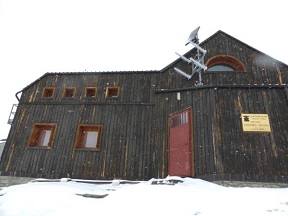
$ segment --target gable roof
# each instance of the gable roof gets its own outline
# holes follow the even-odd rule
[[[182,59],[179,57],[177,59],[161,69],[162,70],[157,70],[137,71],[112,71],[92,72],[48,72],[43,75],[36,80],[25,87],[20,91],[15,94],[15,95],[19,102],[18,94],[20,93],[31,86],[45,77],[52,74],[55,75],[77,75],[98,74],[121,73],[125,74],[130,73],[160,73],[165,71],[173,65],[177,63]],[[273,59],[280,64],[285,65],[283,66],[288,67],[288,65],[264,53],[245,43],[230,35],[226,33],[221,30],[218,30],[218,31],[209,37],[198,45],[202,46],[209,41],[214,39],[214,38],[220,34],[224,35],[224,36],[229,38],[232,40],[236,41],[244,46],[245,46],[254,51]],[[189,54],[190,52],[195,50],[196,48],[194,47],[184,54],[184,56]]]
[[[254,51],[259,53],[260,54],[265,55],[265,56],[273,59],[279,63],[280,64],[285,65],[283,66],[288,67],[288,65],[266,54],[245,43],[234,37],[226,33],[221,30],[218,30],[218,31],[209,37],[207,38],[198,45],[202,46],[209,41],[214,39],[214,38],[220,34],[224,35],[226,37],[230,38],[232,40],[236,41],[244,46],[245,46],[250,49]],[[160,70],[161,72],[166,70],[173,65],[177,63],[182,59],[180,57],[175,60],[176,61],[171,62],[171,63]],[[197,48],[192,48],[184,54],[184,56],[189,54],[192,51],[196,49]]]

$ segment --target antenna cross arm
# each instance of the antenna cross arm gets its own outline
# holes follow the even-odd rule
[[[178,68],[176,67],[174,67],[174,69],[175,71],[189,79],[191,79],[192,75],[189,75],[184,72]]]
[[[204,70],[208,69],[207,68],[207,66],[202,64],[201,63],[197,61],[192,58],[189,59],[196,65]]]
[[[190,43],[193,45],[205,55],[207,51],[199,46],[199,45],[191,41]]]
[[[193,63],[204,70],[208,69],[207,68],[207,66],[202,64],[201,63],[197,61],[192,58],[189,59],[184,56],[179,54],[176,52],[175,52],[178,56],[189,64],[193,62]]]
[[[178,56],[189,64],[193,62],[192,61],[184,56],[179,54],[180,53],[175,52]]]

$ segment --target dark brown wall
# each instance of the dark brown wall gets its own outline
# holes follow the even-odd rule
[[[158,92],[169,99],[165,101],[165,106],[169,108],[166,114],[191,106],[193,114],[193,125],[194,131],[193,136],[194,147],[195,169],[196,176],[209,179],[249,180],[252,181],[287,181],[288,171],[288,144],[287,140],[288,134],[288,101],[284,88],[235,88],[221,87],[219,88],[203,88],[180,92],[181,94],[181,101],[176,101],[176,92],[172,93]],[[243,132],[241,118],[241,113],[263,113],[268,114],[271,128],[271,132]],[[174,107],[177,102],[179,107]]]
[[[2,174],[37,177],[58,178],[68,175],[74,178],[110,179],[115,178],[140,179],[153,177],[163,177],[163,147],[161,139],[153,138],[159,135],[158,127],[154,123],[155,102],[151,95],[153,91],[153,85],[159,73],[122,73],[88,74],[60,74],[56,75],[52,74],[44,76],[42,80],[29,87],[23,92],[13,124],[8,140],[10,140],[2,159]],[[101,147],[100,151],[79,150],[74,148],[75,138],[78,124],[98,124],[103,125]],[[57,127],[55,137],[51,149],[40,149],[28,147],[28,141],[34,123],[56,123]],[[120,86],[121,92],[118,99],[105,99],[106,86]],[[84,98],[84,89],[88,86],[98,86],[98,92],[95,99]],[[42,99],[41,95],[43,88],[48,86],[55,87],[55,97],[51,99]],[[76,98],[62,98],[63,86],[70,87],[76,87]]]
[[[287,181],[288,171],[287,172],[288,156],[287,142],[288,138],[288,102],[287,91],[288,69],[286,65],[226,35],[221,33],[201,45],[207,50],[206,61],[216,55],[231,55],[242,61],[246,67],[247,72],[229,72],[215,73],[202,72],[203,86],[193,86],[198,79],[197,74],[190,80],[173,71],[175,67],[187,72],[192,68],[184,61],[176,61],[162,76],[158,84],[156,93],[168,98],[161,100],[162,106],[167,108],[167,115],[181,109],[191,106],[193,113],[195,173],[199,177],[210,179],[273,181]],[[241,113],[262,114],[268,114],[271,126],[271,133],[255,132],[251,133],[243,132],[240,117]],[[176,100],[177,91],[181,93],[181,101]],[[188,55],[195,55],[191,51]]]
[[[69,176],[73,178],[100,179],[109,179],[118,178],[136,180],[164,177],[168,176],[168,156],[169,146],[167,121],[168,115],[188,107],[192,107],[193,117],[193,133],[195,173],[197,177],[214,180],[215,179],[273,181],[287,181],[288,145],[288,92],[286,83],[288,79],[288,66],[223,33],[219,32],[200,45],[207,50],[206,61],[216,55],[231,55],[243,62],[247,68],[246,72],[212,73],[202,72],[203,86],[196,86],[197,74],[190,80],[173,71],[175,66],[185,71],[191,70],[190,66],[181,60],[177,60],[160,72],[70,73],[47,74],[24,89],[13,124],[10,131],[0,165],[2,175],[10,175],[51,178],[57,178]],[[78,150],[74,148],[77,124],[103,124],[103,131],[100,151]],[[57,123],[56,133],[51,150],[27,147],[32,127],[34,122],[39,123]],[[271,132],[243,132],[240,117],[241,113],[263,113],[268,114],[271,126]],[[105,91],[107,86],[121,86],[120,97],[116,100],[105,100]],[[42,99],[41,95],[43,87],[56,87],[56,93],[54,99]],[[66,99],[62,98],[63,87],[77,87],[75,98]],[[98,87],[96,99],[85,99],[84,88],[90,86]],[[181,101],[176,100],[177,92],[181,92]],[[194,49],[186,55],[196,54]]]

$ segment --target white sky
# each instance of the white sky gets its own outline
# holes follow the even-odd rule
[[[129,184],[119,184],[120,180],[115,180],[110,184],[101,185],[82,183],[77,183],[72,181],[64,182],[68,179],[62,179],[62,182],[42,182],[30,183],[3,188],[0,192],[0,216],[7,216],[77,216],[81,215],[90,216],[100,215],[111,216],[163,216],[190,216],[194,215],[203,216],[288,216],[288,188],[262,188],[240,187],[226,187],[218,185],[198,179],[172,177],[168,177],[160,180],[165,182],[170,179],[179,179],[184,182],[173,185],[151,185],[152,181],[158,181],[152,179],[149,181],[133,185]],[[89,198],[77,195],[75,194],[104,195],[108,195],[104,198]]]
[[[287,64],[288,32],[286,27],[287,17],[287,3],[282,0],[243,1],[215,0],[198,1],[186,0],[89,0],[0,0],[0,69],[1,75],[0,96],[1,100],[0,113],[0,139],[7,138],[10,127],[7,122],[13,103],[17,103],[15,94],[47,72],[72,72],[93,71],[159,70],[166,66],[177,58],[175,52],[182,54],[190,49],[189,45],[185,47],[186,41],[192,30],[200,26],[199,36],[200,42],[204,40],[219,30],[223,31],[278,60]]]

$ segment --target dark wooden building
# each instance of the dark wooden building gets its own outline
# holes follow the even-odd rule
[[[16,113],[5,146],[0,165],[1,175],[52,178],[68,177],[86,179],[113,179],[146,180],[152,178],[162,178],[168,175],[189,176],[211,180],[232,180],[249,181],[288,182],[288,66],[221,31],[218,31],[199,45],[208,52],[204,58],[208,69],[202,73],[202,85],[197,84],[198,76],[196,75],[189,79],[175,72],[174,67],[187,71],[191,70],[190,66],[180,58],[159,71],[86,72],[72,73],[47,73],[15,95],[21,95]],[[195,47],[184,55],[188,57],[196,54]]]

